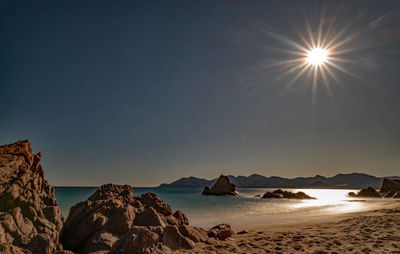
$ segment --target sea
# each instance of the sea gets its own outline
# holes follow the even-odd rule
[[[301,190],[310,196],[317,198],[313,200],[262,199],[254,196],[264,194],[265,192],[275,190],[266,188],[238,188],[239,196],[207,196],[201,195],[202,189],[194,188],[178,188],[174,187],[162,188],[140,187],[132,189],[136,195],[140,195],[149,192],[157,193],[166,203],[170,204],[174,212],[179,209],[188,216],[190,225],[199,226],[206,228],[222,223],[227,223],[236,228],[250,227],[261,225],[288,224],[300,222],[305,222],[335,215],[373,210],[382,208],[391,207],[396,202],[391,199],[357,198],[347,197],[347,193],[351,191],[356,192],[359,190],[331,189],[283,189],[296,192]],[[99,187],[55,187],[55,195],[65,219],[68,215],[69,209],[78,202],[84,201],[96,191]]]

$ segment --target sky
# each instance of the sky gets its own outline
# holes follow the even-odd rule
[[[361,172],[379,176],[400,175],[400,1],[121,1],[0,1],[0,144],[8,144],[23,139],[30,139],[34,152],[42,151],[42,162],[47,180],[54,186],[97,186],[108,182],[141,186],[153,186],[191,175],[211,179],[221,174],[244,175],[257,174],[287,177],[322,175],[331,176],[338,173]],[[310,41],[309,30],[315,38],[320,26],[322,36],[336,37],[344,43],[337,48],[344,52],[326,81],[319,77],[315,82],[307,75],[294,79],[301,70],[281,62],[297,58],[298,44],[304,45],[301,36]]]

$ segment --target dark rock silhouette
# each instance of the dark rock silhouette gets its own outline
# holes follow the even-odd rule
[[[400,198],[400,180],[393,180],[386,178],[385,178],[382,183],[382,185],[380,189],[380,193],[385,197],[390,198]]]
[[[353,192],[348,193],[348,196],[351,197],[365,197],[376,198],[380,198],[382,197],[374,188],[370,187],[366,188],[365,188],[359,191],[357,194]]]
[[[234,184],[230,182],[229,178],[227,176],[221,175],[213,186],[210,188],[206,186],[204,189],[202,194],[205,195],[238,195],[236,188]]]
[[[281,199],[279,198],[288,199],[315,199],[315,198],[308,195],[301,191],[296,193],[288,191],[284,191],[280,189],[276,190],[272,191],[274,192],[267,192],[260,198],[268,199],[272,198]]]
[[[27,140],[8,145],[0,146],[0,253],[53,253],[62,248],[59,242],[59,236],[62,226],[62,215],[55,198],[54,193],[54,189],[44,178],[43,170],[40,164],[41,153],[36,154],[32,154],[31,143]]]
[[[380,189],[378,193],[374,188],[370,187],[360,190],[357,194],[353,192],[348,193],[349,198],[350,197],[374,197],[395,198],[400,198],[400,180],[384,178]]]

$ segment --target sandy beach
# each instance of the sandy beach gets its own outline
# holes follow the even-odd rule
[[[332,254],[339,253],[400,253],[400,204],[395,202],[399,204],[389,209],[381,209],[368,212],[364,212],[348,214],[326,218],[308,223],[286,224],[287,225],[260,226],[247,228],[235,229],[235,233],[233,237],[224,241],[219,241],[219,244],[213,245],[209,245],[202,243],[197,243],[195,249],[191,250],[181,250],[176,253],[291,253],[317,253],[321,254],[328,253]]]

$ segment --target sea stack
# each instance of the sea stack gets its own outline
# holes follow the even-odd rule
[[[54,253],[62,248],[59,242],[59,237],[63,222],[61,212],[54,195],[54,188],[45,180],[42,168],[40,164],[41,153],[36,154],[32,154],[31,143],[27,140],[8,145],[0,146],[0,253]]]
[[[238,193],[236,190],[235,184],[231,183],[228,177],[224,175],[221,174],[221,175],[216,182],[211,188],[211,189],[207,186],[203,189],[202,195],[238,195]]]

